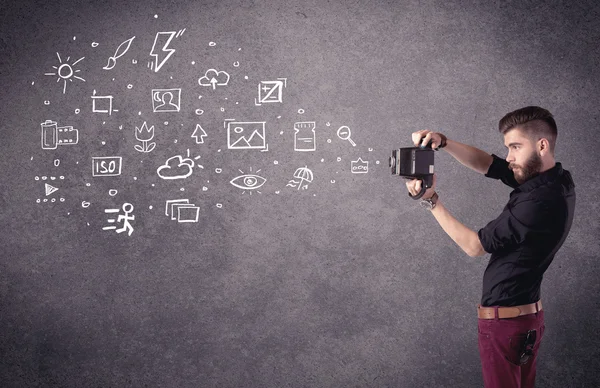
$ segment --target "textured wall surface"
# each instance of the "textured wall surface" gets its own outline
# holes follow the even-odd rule
[[[443,230],[432,215],[408,197],[403,179],[390,175],[388,157],[393,148],[412,146],[410,134],[420,128],[441,131],[449,138],[504,157],[507,152],[496,125],[503,114],[527,105],[539,105],[553,112],[558,125],[556,160],[571,172],[576,185],[577,206],[571,232],[546,273],[541,287],[547,326],[538,361],[538,387],[596,387],[600,378],[599,229],[598,129],[600,114],[600,6],[595,2],[471,1],[161,1],[121,2],[111,1],[4,2],[0,7],[0,252],[0,387],[483,387],[477,340],[476,304],[480,301],[482,276],[490,255],[471,259]],[[436,152],[437,190],[448,211],[475,232],[499,215],[513,189],[466,168],[445,151]],[[264,143],[258,136],[247,142],[257,149],[233,149],[227,138],[261,131],[261,124],[227,124],[235,122],[264,123]],[[314,136],[298,147],[294,124],[314,121]],[[368,174],[352,173],[352,162],[368,162]],[[56,144],[53,135],[72,138],[77,129],[77,144]],[[341,126],[349,127],[354,145],[336,135]],[[165,89],[180,89],[180,99],[171,100]],[[108,227],[128,224],[132,227],[121,234]],[[166,205],[176,199],[188,199],[189,206]],[[315,143],[315,151],[302,152],[295,149]],[[145,122],[153,131],[135,133]],[[230,183],[240,176],[245,189]]]

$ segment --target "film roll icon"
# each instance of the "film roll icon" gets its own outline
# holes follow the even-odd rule
[[[43,123],[41,123],[41,143],[42,149],[56,149],[58,145],[70,145],[78,143],[78,129],[76,129],[71,126],[58,127],[56,122],[51,120],[47,120]]]

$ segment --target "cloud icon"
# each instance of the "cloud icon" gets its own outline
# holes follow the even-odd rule
[[[186,178],[191,175],[193,171],[194,161],[188,158],[183,158],[179,154],[168,159],[167,160],[164,165],[162,165],[157,169],[157,173],[160,178],[165,179],[182,179]]]
[[[214,69],[210,69],[206,71],[205,75],[198,80],[199,85],[204,86],[212,86],[213,90],[215,89],[217,85],[222,86],[227,85],[230,77],[228,73],[224,71],[218,71]]]

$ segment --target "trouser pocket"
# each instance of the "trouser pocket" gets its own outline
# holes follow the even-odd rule
[[[531,361],[535,355],[539,346],[539,342],[542,334],[541,330],[531,329],[524,333],[519,333],[508,336],[509,345],[507,349],[508,351],[505,357],[511,363],[518,366],[524,365]]]

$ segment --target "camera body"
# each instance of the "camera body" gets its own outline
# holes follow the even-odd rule
[[[433,186],[434,162],[434,155],[435,151],[431,148],[431,142],[424,147],[406,147],[392,150],[392,154],[389,160],[389,165],[391,169],[392,175],[397,175],[407,179],[417,179],[422,180],[423,184],[421,190],[416,197],[409,194],[410,197],[416,200],[421,198],[427,189]]]

